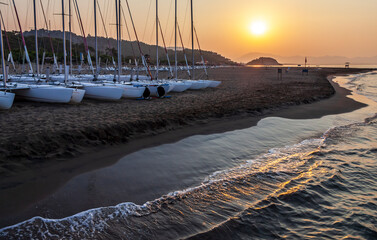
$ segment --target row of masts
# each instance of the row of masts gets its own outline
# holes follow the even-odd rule
[[[72,65],[72,7],[71,5],[73,1],[79,21],[79,25],[84,39],[84,44],[90,67],[94,75],[94,79],[98,79],[99,71],[98,37],[97,30],[97,8],[98,2],[97,0],[93,0],[94,12],[95,47],[95,58],[96,66],[95,71],[92,64],[88,46],[78,7],[77,0],[68,0],[69,2],[69,31],[70,65]],[[125,0],[126,2],[137,41],[139,45],[139,49],[143,63],[151,80],[159,80],[159,30],[161,30],[161,34],[163,38],[161,25],[159,19],[159,9],[158,0],[156,0],[156,56],[157,60],[156,67],[156,75],[153,77],[141,49],[137,35],[128,0]],[[122,35],[121,28],[121,22],[122,9],[121,0],[115,0],[116,12],[117,47],[118,59],[117,74],[119,80],[122,74],[121,49]],[[62,18],[63,40],[64,81],[67,85],[69,74],[72,74],[72,66],[68,67],[67,62],[66,30],[65,23],[65,18],[67,14],[65,12],[65,0],[61,0],[62,7],[61,14]],[[41,75],[40,72],[39,59],[38,42],[37,13],[36,0],[33,0],[34,20],[35,39],[36,59],[36,77],[39,81]],[[194,45],[194,30],[196,34],[196,31],[194,27],[193,0],[190,0],[191,4],[191,32],[192,54],[192,65],[191,74],[188,68],[190,79],[194,79],[195,64]],[[177,6],[177,0],[175,0],[175,23],[174,27],[175,41],[175,69],[174,76],[176,80],[178,77],[177,35],[177,29],[181,35],[179,28],[177,16],[178,11]],[[12,0],[16,15],[19,27],[26,58],[32,73],[33,69],[28,52],[16,6],[15,0]],[[41,1],[43,15],[49,36],[55,65],[56,65],[56,58],[43,6]],[[1,38],[2,66],[4,63],[4,54],[2,36]],[[186,64],[188,66],[186,54],[184,52]],[[4,81],[7,82],[6,74],[4,74]],[[169,65],[170,67],[170,61],[168,55],[167,56]],[[164,46],[166,53],[167,54],[166,46]],[[4,65],[2,70],[5,72]],[[184,46],[182,51],[185,51]],[[203,56],[202,59],[204,61]]]

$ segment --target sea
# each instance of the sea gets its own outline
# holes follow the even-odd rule
[[[112,166],[86,173],[72,179],[37,207],[47,209],[37,216],[17,224],[0,229],[0,239],[281,239],[377,239],[377,71],[336,77],[333,81],[352,91],[351,98],[366,105],[352,112],[331,115],[310,119],[293,119],[278,117],[265,117],[256,126],[217,134],[192,136],[176,142],[141,150],[125,156]],[[89,206],[91,201],[96,208],[82,209],[82,205]]]

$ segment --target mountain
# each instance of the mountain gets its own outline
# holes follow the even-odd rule
[[[318,56],[320,57],[307,56],[309,66],[310,65],[327,65],[325,64],[334,65],[342,65],[346,62],[349,62],[354,65],[360,65],[377,64],[377,56],[371,57],[360,57],[350,58],[342,56]],[[251,59],[255,59],[261,57],[270,57],[275,59],[279,62],[283,64],[304,64],[305,56],[281,56],[272,54],[264,53],[252,52],[239,57],[236,61],[244,63],[248,62]]]
[[[255,59],[247,63],[246,65],[281,65],[278,61],[273,58],[265,57],[262,57]]]
[[[208,65],[236,65],[236,63],[229,59],[224,57],[217,53],[209,51],[202,51],[204,59]],[[111,51],[116,58],[116,48],[117,44],[115,39],[111,38],[107,39],[103,37],[97,37],[98,45],[98,49],[101,55],[111,55]],[[122,40],[122,55],[127,59],[132,59],[134,55],[138,58],[140,55],[138,45],[136,41],[130,41]],[[155,62],[156,56],[156,46],[147,44],[140,42],[140,47],[143,53],[150,55],[152,63]],[[167,64],[166,55],[164,48],[159,47],[159,58],[162,64]],[[77,35],[72,32],[72,43],[83,45],[83,37]],[[60,31],[50,31],[51,37],[55,39],[62,39],[64,34]],[[87,38],[87,42],[90,48],[94,49],[95,45],[95,37],[89,35]],[[178,51],[178,60],[179,64],[185,64],[184,56],[182,51]],[[174,50],[168,47],[168,52],[171,63],[174,63]],[[38,37],[47,37],[48,35],[46,30],[42,29],[38,31]],[[199,50],[195,50],[195,62],[201,62],[200,54]],[[191,50],[186,50],[187,58],[190,65],[192,57]],[[30,37],[35,35],[34,31],[24,32],[24,36]],[[66,35],[67,41],[69,36],[67,32]],[[93,56],[94,52],[91,51],[91,55]],[[181,47],[177,49],[182,50]]]

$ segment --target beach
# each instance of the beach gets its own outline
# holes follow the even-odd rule
[[[85,101],[80,105],[63,105],[16,102],[11,111],[1,113],[1,127],[3,131],[1,138],[1,204],[0,208],[2,217],[1,221],[4,226],[26,218],[23,212],[18,216],[19,209],[25,209],[31,204],[38,201],[65,184],[70,179],[82,173],[114,164],[123,156],[144,148],[176,141],[197,134],[210,134],[246,128],[254,125],[265,116],[271,115],[296,119],[319,118],[325,115],[349,112],[366,106],[346,97],[351,92],[327,81],[333,75],[360,72],[366,70],[350,69],[311,69],[308,76],[301,75],[301,69],[292,69],[288,72],[284,72],[282,81],[277,79],[277,70],[273,68],[251,68],[232,67],[211,70],[210,74],[215,79],[224,82],[218,88],[199,91],[190,91],[180,94],[171,94],[171,98],[146,100],[123,100],[116,102]],[[139,203],[148,200],[150,196],[146,195],[132,200]],[[56,217],[62,217],[78,210],[73,207],[72,212],[68,211]],[[97,206],[84,206],[85,210]],[[38,214],[32,211],[25,215]]]
[[[45,164],[50,164],[56,160],[69,159],[103,146],[126,143],[133,139],[147,137],[174,130],[208,123],[223,118],[260,115],[273,109],[291,105],[306,104],[334,95],[334,89],[326,79],[327,75],[357,72],[361,70],[339,69],[313,69],[308,76],[303,76],[300,69],[293,69],[283,75],[283,81],[278,81],[276,69],[234,68],[213,69],[210,74],[214,79],[223,81],[221,86],[215,89],[207,89],[203,91],[189,91],[180,94],[172,93],[170,98],[145,101],[139,100],[123,100],[116,102],[105,102],[90,100],[85,100],[81,105],[48,104],[28,102],[16,102],[12,110],[0,112],[0,127],[2,131],[0,138],[0,174],[7,175]]]

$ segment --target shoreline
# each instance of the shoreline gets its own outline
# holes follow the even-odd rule
[[[297,106],[290,104],[261,111],[251,112],[219,118],[208,119],[204,122],[200,121],[190,125],[179,126],[154,136],[145,136],[134,139],[126,143],[108,147],[101,147],[104,149],[90,153],[84,154],[77,158],[72,158],[72,161],[61,161],[57,160],[38,170],[34,169],[22,172],[16,176],[7,177],[0,181],[2,199],[0,207],[2,218],[0,221],[2,227],[7,222],[17,222],[17,212],[22,212],[31,206],[33,202],[37,202],[50,194],[62,186],[68,181],[77,175],[114,164],[122,157],[126,155],[144,148],[151,147],[167,143],[175,142],[187,137],[198,134],[203,135],[228,131],[250,127],[256,125],[260,119],[267,117],[284,117],[296,119],[313,118],[318,118],[330,114],[352,111],[365,106],[346,97],[352,92],[338,86],[338,84],[331,82],[331,87],[336,90],[334,95],[329,98],[309,104],[304,104]],[[4,204],[7,202],[12,202],[11,206]],[[341,109],[339,104],[344,104]]]
[[[232,117],[240,117],[259,116],[271,111],[278,110],[283,107],[312,103],[330,97],[335,93],[334,89],[326,79],[314,79],[321,77],[325,78],[330,74],[358,73],[369,71],[364,69],[321,69],[317,75],[307,77],[313,82],[308,85],[297,70],[292,70],[299,79],[293,79],[286,83],[276,83],[274,69],[269,69],[267,74],[261,73],[261,77],[273,78],[266,84],[261,81],[254,83],[248,83],[244,86],[254,90],[247,98],[242,96],[236,97],[230,95],[223,98],[215,97],[219,89],[209,89],[202,91],[191,91],[181,94],[172,94],[172,99],[155,99],[151,101],[143,101],[123,100],[119,102],[104,102],[88,100],[82,105],[47,104],[27,102],[17,102],[14,109],[7,112],[0,112],[2,135],[0,139],[0,175],[3,174],[4,163],[8,160],[19,162],[28,159],[31,164],[42,164],[52,159],[58,159],[62,160],[78,157],[98,147],[104,147],[119,144],[127,143],[136,139],[145,138],[187,127],[211,123]],[[111,109],[111,105],[121,110],[122,105],[129,107],[132,112],[134,104],[137,113],[128,120],[128,112],[119,114]],[[265,94],[261,91],[271,91],[270,87],[276,87],[277,99],[267,99],[274,94]],[[169,111],[169,104],[175,101],[179,101],[184,94],[182,104]],[[22,166],[8,166],[4,167],[15,172],[22,171]],[[267,71],[263,69],[255,69],[241,68],[245,72]],[[281,91],[291,91],[291,90],[303,92],[292,96]],[[199,95],[210,95],[210,99],[203,98],[194,103],[195,97],[202,97]],[[50,115],[40,111],[55,113],[59,114],[51,120]],[[152,111],[144,113],[143,107],[156,108]],[[84,120],[70,124],[76,117]],[[190,105],[185,109],[180,109],[187,101]],[[98,115],[98,121],[90,119],[94,114]],[[204,101],[213,100],[213,104]],[[216,76],[215,80],[223,80]],[[223,93],[225,87],[220,86]],[[164,112],[159,112],[159,106]],[[231,96],[230,100],[223,99]],[[233,74],[237,74],[233,67]],[[259,82],[263,86],[256,86]],[[30,117],[30,121],[23,119]],[[234,94],[243,94],[234,91]],[[321,83],[319,87],[314,84]],[[213,71],[225,71],[222,69]],[[319,89],[309,89],[314,87]],[[233,101],[237,103],[228,103]],[[118,118],[123,117],[127,119]]]

